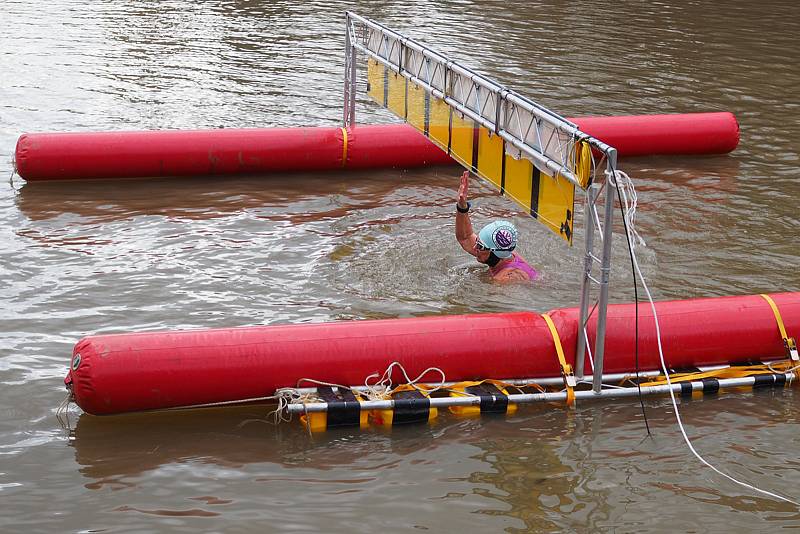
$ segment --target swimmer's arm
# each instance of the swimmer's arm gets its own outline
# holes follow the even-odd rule
[[[473,255],[476,255],[474,248],[477,237],[474,232],[469,215],[469,213],[463,213],[456,211],[456,221],[455,230],[456,238],[462,248],[467,252]],[[467,202],[469,179],[469,172],[467,170],[462,174],[457,205],[462,208],[467,208]]]

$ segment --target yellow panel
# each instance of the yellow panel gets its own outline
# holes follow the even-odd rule
[[[369,58],[367,71],[368,83],[368,96],[375,100],[380,105],[385,106],[384,81],[386,69],[382,64],[375,60]]]
[[[459,114],[454,112],[452,116],[452,120],[451,141],[450,145],[451,151],[451,156],[469,169],[472,169],[473,153],[474,131],[474,121],[462,119]]]
[[[407,122],[413,126],[421,132],[425,133],[425,109],[426,91],[414,83],[409,82],[408,87],[408,113]]]
[[[563,177],[556,179],[541,173],[539,183],[539,189],[537,213],[537,217],[541,222],[563,238],[571,245],[572,239],[574,212],[574,193],[575,187],[570,181]]]
[[[504,151],[503,140],[498,135],[490,134],[489,130],[483,127],[479,127],[478,158],[477,164],[478,168],[478,174],[493,183],[497,188],[501,188],[502,184],[502,170]]]
[[[388,89],[387,108],[403,119],[406,119],[406,111],[405,107],[406,95],[406,78],[396,73],[392,72],[388,74]]]
[[[533,166],[531,162],[523,158],[516,160],[507,154],[505,157],[505,194],[529,211],[531,207],[532,176]]]
[[[431,96],[430,101],[429,135],[430,139],[437,143],[442,149],[447,150],[450,139],[449,120],[450,122],[450,107],[441,99]]]

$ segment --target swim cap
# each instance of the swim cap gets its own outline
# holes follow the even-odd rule
[[[478,236],[479,241],[486,247],[490,249],[496,256],[502,259],[510,257],[517,244],[517,231],[513,224],[504,220],[499,220],[488,224],[481,229]]]

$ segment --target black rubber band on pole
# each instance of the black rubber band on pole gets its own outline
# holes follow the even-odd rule
[[[753,388],[770,387],[776,387],[783,386],[786,382],[786,376],[783,374],[767,374],[765,375],[758,375],[754,377],[754,381]]]
[[[682,398],[691,397],[694,390],[693,385],[689,382],[680,382],[681,392],[681,396]]]
[[[415,390],[394,393],[393,397],[394,405],[393,411],[392,426],[404,424],[427,422],[430,416],[430,400],[419,392]]]
[[[715,378],[704,378],[700,381],[703,383],[703,394],[714,394],[718,393],[719,389],[719,380]]]
[[[468,393],[480,397],[480,410],[482,414],[487,413],[506,414],[508,406],[508,397],[493,384],[489,383],[485,383],[474,386],[469,386],[464,390]]]
[[[327,405],[327,428],[360,426],[360,419],[361,405],[356,399],[352,391],[345,389],[334,393],[330,386],[323,386],[318,388],[318,395]]]

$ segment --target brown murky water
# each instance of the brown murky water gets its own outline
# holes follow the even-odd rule
[[[337,431],[311,439],[298,427],[243,422],[265,415],[258,408],[100,419],[71,412],[71,439],[54,418],[72,345],[84,334],[187,327],[210,327],[530,309],[538,311],[577,303],[581,256],[485,187],[476,187],[478,221],[499,215],[515,219],[523,234],[522,253],[545,274],[533,288],[499,288],[487,283],[480,267],[461,252],[452,235],[457,168],[346,174],[27,185],[18,177],[0,187],[0,333],[0,529],[4,532],[101,531],[107,532],[404,531],[748,531],[800,526],[800,511],[788,505],[753,495],[703,468],[684,447],[666,398],[646,401],[654,438],[646,440],[639,407],[628,401],[581,405],[577,410],[532,406],[507,419],[462,420],[446,416],[430,427],[403,428],[390,433]],[[740,147],[730,156],[626,159],[620,166],[638,181],[640,231],[649,243],[639,257],[657,299],[799,290],[800,106],[800,18],[794,1],[639,3],[453,1],[425,2],[70,1],[43,3],[3,0],[0,14],[0,176],[11,177],[14,141],[26,131],[336,125],[342,112],[343,12],[346,6],[416,36],[567,116],[730,110],[743,129]],[[793,390],[740,392],[682,403],[682,415],[698,450],[725,471],[796,499],[800,498],[799,397]],[[612,283],[615,300],[632,299],[624,249],[618,241]],[[360,122],[386,122],[394,119],[362,98],[357,111]]]

